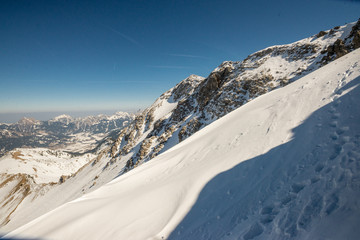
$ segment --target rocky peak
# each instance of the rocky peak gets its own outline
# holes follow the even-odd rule
[[[352,27],[352,29],[347,39],[349,39],[350,42],[351,40],[351,47],[352,49],[356,49],[360,47],[360,19],[359,19],[356,24]]]
[[[18,121],[17,124],[22,125],[33,125],[41,121],[35,120],[37,119],[24,117]]]
[[[172,91],[172,94],[174,101],[177,101],[191,94],[197,85],[198,85],[206,78],[196,75],[193,74],[188,77],[175,86]]]
[[[14,124],[8,125],[7,129],[8,128],[13,128],[16,130],[14,131],[23,132],[27,134],[30,132],[31,132],[42,122],[34,119],[35,118],[30,118],[24,117],[16,123]]]
[[[71,116],[65,114],[61,114],[63,115],[60,115],[48,121],[51,122],[60,122],[66,124],[68,124],[74,120]]]
[[[223,85],[234,68],[233,63],[229,61],[225,61],[227,62],[224,62],[212,72],[210,74],[199,86],[197,101],[200,109],[203,109],[204,107],[209,101],[216,90],[217,90]]]

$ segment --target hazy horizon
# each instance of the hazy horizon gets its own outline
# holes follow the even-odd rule
[[[116,113],[117,112],[122,112],[135,113],[139,111],[141,109],[127,109],[123,110],[104,110],[82,111],[56,111],[50,112],[52,111],[42,112],[16,112],[4,113],[0,113],[0,123],[15,123],[25,117],[29,118],[33,118],[37,120],[46,121],[60,115],[65,114],[75,118],[82,117],[91,116],[95,116],[101,114],[108,115],[112,115]]]

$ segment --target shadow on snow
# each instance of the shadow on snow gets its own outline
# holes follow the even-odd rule
[[[223,238],[234,239],[277,239],[300,238],[304,236],[312,236],[327,239],[360,239],[360,229],[357,225],[360,221],[360,86],[360,76],[333,94],[334,101],[319,109],[310,116],[300,125],[293,130],[293,139],[286,143],[275,148],[264,154],[240,163],[233,168],[214,177],[202,190],[192,208],[181,222],[170,235],[169,239],[218,239]],[[351,87],[355,87],[350,92],[341,97],[336,95]],[[311,231],[316,223],[316,232]]]

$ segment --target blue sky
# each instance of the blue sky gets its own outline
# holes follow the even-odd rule
[[[293,1],[289,0],[217,1],[213,0],[201,1],[155,1],[151,0],[137,1],[57,1],[53,0],[19,1],[12,1],[1,0],[0,7],[0,121],[3,116],[19,113],[42,112],[71,112],[110,111],[146,108],[160,95],[191,74],[206,76],[223,61],[230,60],[239,61],[255,51],[272,45],[290,43],[312,35],[335,26],[355,21],[360,17],[360,1],[314,0]]]

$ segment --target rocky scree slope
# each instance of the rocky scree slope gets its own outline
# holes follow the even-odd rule
[[[114,138],[108,138],[96,150],[97,157],[73,174],[62,178],[59,182],[53,185],[27,191],[21,203],[5,210],[3,216],[10,216],[2,224],[3,231],[9,231],[66,202],[94,190],[118,176],[151,159],[187,138],[202,128],[237,108],[263,94],[291,83],[337,58],[359,47],[360,21],[340,27],[336,27],[328,31],[322,31],[318,34],[291,44],[270,47],[252,54],[240,62],[224,62],[205,78],[194,75],[190,76],[159,97],[154,104],[136,116],[134,121],[120,131],[119,135]]]

